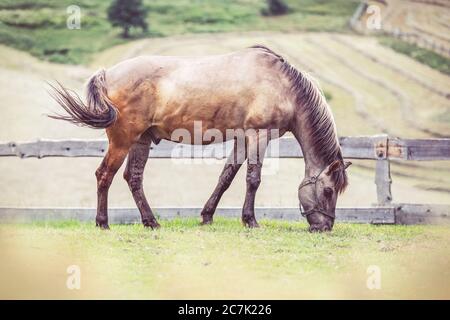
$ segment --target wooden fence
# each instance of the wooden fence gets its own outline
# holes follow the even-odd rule
[[[379,135],[367,137],[341,137],[340,142],[344,157],[348,159],[376,160],[375,181],[377,192],[377,204],[373,206],[353,208],[337,208],[336,217],[338,221],[384,224],[406,224],[450,222],[450,205],[410,204],[394,204],[391,189],[390,160],[412,160],[421,161],[450,160],[450,139],[407,139],[393,138],[386,135]],[[46,140],[42,139],[34,142],[18,142],[0,143],[0,156],[10,156],[24,158],[34,157],[38,158],[53,157],[103,157],[107,149],[107,140]],[[95,209],[91,208],[10,208],[2,207],[0,211],[0,221],[24,221],[62,219],[93,220],[95,216]],[[226,158],[230,149],[230,143],[201,146],[178,144],[162,140],[159,145],[152,147],[149,158],[212,158],[221,159]],[[295,138],[286,137],[271,142],[266,153],[266,157],[293,158],[303,158],[302,152]],[[256,214],[260,217],[291,220],[300,220],[299,208],[256,208]],[[111,223],[131,223],[140,221],[137,209],[125,208],[113,208],[109,210]],[[155,208],[156,214],[161,218],[197,216],[201,213],[201,208],[185,208]],[[231,217],[240,215],[241,208],[218,208],[216,214]]]

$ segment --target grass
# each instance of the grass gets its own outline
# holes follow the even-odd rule
[[[289,15],[277,17],[264,17],[260,13],[267,3],[263,0],[211,0],[174,0],[170,1],[156,0],[148,0],[143,3],[149,9],[148,22],[150,27],[148,33],[144,34],[136,30],[132,32],[132,38],[169,36],[174,34],[261,30],[304,31],[346,31],[348,18],[353,12],[359,1],[355,0],[315,1],[311,0],[287,1],[292,11]],[[67,13],[66,8],[74,2],[67,0],[58,1],[52,0],[3,0],[0,4],[0,43],[22,50],[27,51],[40,58],[54,62],[74,64],[87,63],[92,54],[126,41],[120,37],[120,29],[112,28],[107,19],[105,13],[110,2],[81,0],[76,3],[81,9],[81,30],[69,30],[66,26]]]
[[[433,51],[419,47],[413,44],[409,43],[393,38],[384,37],[380,39],[380,43],[384,45],[389,47],[398,52],[406,55],[422,63],[447,75],[450,75],[450,59],[438,54]]]
[[[218,218],[212,226],[200,227],[197,219],[163,221],[161,230],[152,231],[144,229],[141,225],[113,225],[112,230],[105,232],[97,229],[91,224],[75,222],[62,222],[0,225],[0,248],[4,262],[0,267],[0,297],[43,298],[300,298],[416,298],[425,297],[446,298],[450,296],[449,269],[449,244],[450,228],[443,226],[385,226],[338,224],[333,232],[324,234],[309,234],[305,223],[261,220],[261,229],[251,230],[243,228],[238,220]],[[371,265],[379,266],[382,273],[382,290],[370,290],[366,288],[367,268]],[[74,264],[80,266],[82,289],[73,291],[66,289],[67,267]]]

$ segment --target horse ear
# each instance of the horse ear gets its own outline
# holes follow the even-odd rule
[[[344,164],[344,170],[347,169],[351,164],[352,166],[352,162],[348,161],[345,161]]]
[[[330,164],[326,173],[327,175],[331,175],[332,173],[341,169],[342,169],[343,165],[343,164],[341,160],[335,160]]]

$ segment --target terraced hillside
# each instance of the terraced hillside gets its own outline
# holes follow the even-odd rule
[[[450,2],[445,0],[390,0],[378,1],[374,0],[366,2],[370,5],[374,5],[378,7],[381,20],[381,26],[384,31],[402,33],[410,35],[405,40],[427,48],[446,56],[450,56]],[[370,10],[361,16],[361,21],[363,22],[362,26],[366,26],[365,22],[369,19],[374,18],[375,11]]]
[[[27,139],[42,137],[103,137],[102,132],[79,128],[45,118],[41,114],[56,107],[46,93],[44,80],[55,78],[78,90],[82,87],[82,79],[99,67],[107,67],[121,60],[143,54],[182,55],[199,55],[224,53],[258,43],[267,45],[284,56],[299,69],[308,71],[317,78],[327,94],[334,112],[340,135],[370,135],[383,132],[402,137],[435,137],[450,136],[450,78],[411,59],[380,45],[374,38],[324,33],[233,33],[184,36],[141,40],[112,48],[97,55],[89,67],[69,67],[41,62],[25,54],[4,47],[0,48],[0,94],[3,104],[0,114],[6,125],[0,127],[0,140]],[[95,206],[95,180],[93,174],[100,159],[24,159],[0,158],[0,167],[2,171],[0,205],[34,205]],[[175,161],[151,160],[146,171],[145,188],[153,206],[201,206],[208,197],[221,170],[222,164],[181,164]],[[400,163],[393,166],[394,175],[393,192],[395,202],[450,203],[450,175],[448,162],[436,163]],[[298,202],[296,192],[303,173],[303,163],[299,160],[280,160],[277,175],[265,175],[257,199],[258,206],[296,206]],[[366,205],[375,202],[375,186],[373,182],[373,163],[359,160],[350,171],[350,187],[340,201],[340,205]],[[112,206],[130,206],[134,205],[125,182],[118,175],[110,196]],[[239,206],[243,202],[245,177],[243,170],[222,201],[222,206]],[[196,188],[191,187],[194,178]],[[267,165],[277,165],[268,161]]]
[[[421,38],[428,38],[440,45],[450,48],[450,38],[449,34],[450,26],[450,3],[447,1],[431,1],[417,0],[411,1],[399,0],[391,1],[388,1],[388,16],[386,20],[387,27],[397,27],[406,32],[411,32],[416,34]]]

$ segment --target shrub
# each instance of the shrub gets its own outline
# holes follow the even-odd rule
[[[129,37],[130,28],[135,27],[140,27],[144,32],[147,31],[148,27],[146,20],[147,10],[143,6],[141,0],[114,0],[108,9],[108,18],[112,25],[121,27],[123,30],[122,36],[125,38]]]
[[[286,3],[282,0],[267,0],[267,3],[268,7],[262,10],[262,14],[268,16],[282,15],[285,14],[289,13],[290,9]]]

